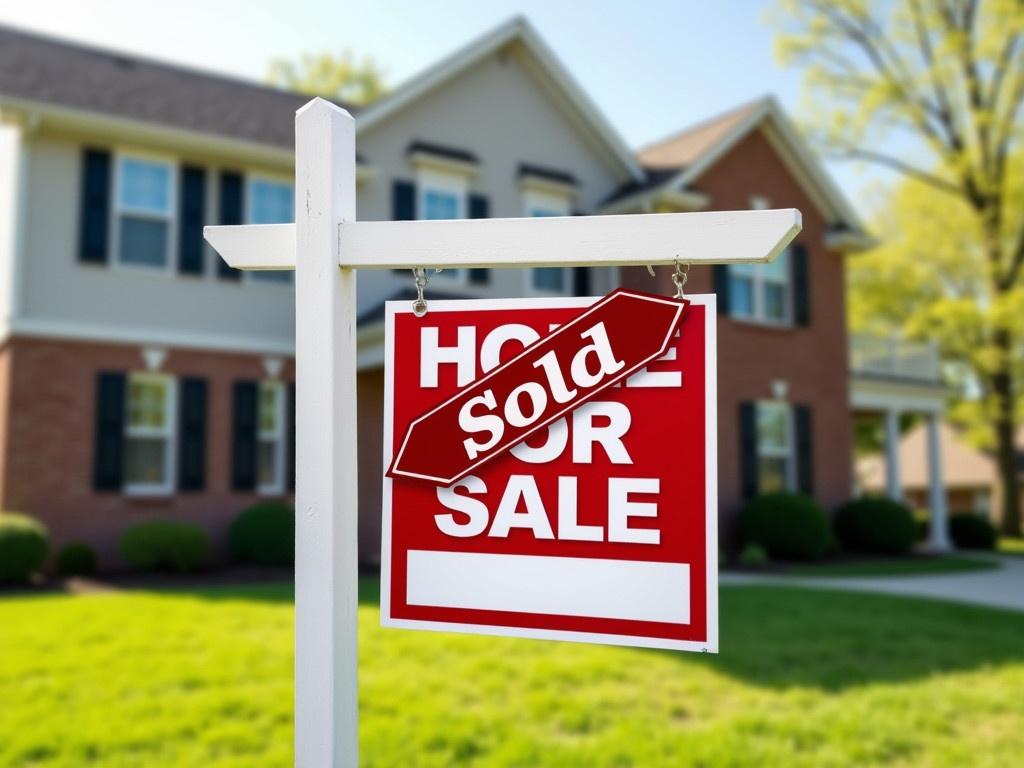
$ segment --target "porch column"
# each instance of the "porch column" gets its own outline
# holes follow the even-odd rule
[[[930,521],[929,550],[937,552],[945,552],[951,549],[947,528],[947,503],[941,459],[940,413],[930,412],[927,417],[927,432]]]
[[[899,419],[900,413],[894,409],[885,411],[885,446],[886,468],[886,481],[887,495],[891,500],[903,501],[899,462],[899,442],[900,438]]]

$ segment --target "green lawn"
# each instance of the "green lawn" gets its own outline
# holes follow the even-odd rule
[[[372,582],[367,582],[361,617],[361,745],[363,766],[815,766],[1006,766],[1019,763],[1024,744],[1024,616],[930,601],[770,587],[723,588],[721,655],[717,657],[560,643],[385,630],[378,627]],[[75,596],[0,597],[0,764],[6,768],[66,766],[271,767],[291,765],[291,590],[285,585]]]
[[[1024,557],[1024,538],[1015,538],[1003,537],[999,539],[998,551],[1002,554]]]
[[[1000,564],[996,560],[959,555],[947,555],[945,556],[918,556],[888,559],[884,558],[860,561],[845,561],[788,565],[782,573],[788,575],[849,577],[847,576],[901,576],[924,575],[990,570],[999,568]]]

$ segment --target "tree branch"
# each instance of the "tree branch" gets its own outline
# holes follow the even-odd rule
[[[912,165],[900,159],[878,152],[858,147],[850,147],[831,155],[836,159],[859,159],[875,163],[884,166],[929,185],[936,189],[962,198],[965,194],[963,188],[955,183]]]

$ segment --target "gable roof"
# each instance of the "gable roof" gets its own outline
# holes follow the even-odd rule
[[[357,132],[365,131],[394,114],[408,104],[416,100],[509,45],[518,43],[564,99],[564,103],[578,114],[593,132],[595,139],[628,176],[638,182],[644,180],[644,173],[629,149],[612,125],[580,87],[525,17],[515,16],[495,29],[446,57],[363,109],[357,121]]]
[[[756,129],[765,130],[780,155],[821,208],[830,225],[835,230],[867,238],[864,228],[852,206],[811,151],[806,142],[773,97],[768,96],[739,106],[641,148],[636,155],[651,178],[664,179],[656,188],[681,191],[694,182],[720,158]]]
[[[294,145],[294,112],[311,97],[242,80],[100,49],[0,26],[0,97],[30,103],[105,114],[158,125],[292,149]]]

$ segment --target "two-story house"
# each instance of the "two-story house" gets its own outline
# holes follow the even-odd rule
[[[131,523],[155,516],[198,521],[222,543],[226,526],[241,508],[261,498],[288,498],[292,483],[294,294],[290,273],[241,274],[226,267],[201,240],[204,224],[285,222],[293,219],[293,115],[306,96],[0,27],[0,507],[28,512],[46,522],[57,545],[79,538],[98,548],[106,565],[117,565],[117,539]],[[693,269],[688,289],[719,294],[720,500],[724,535],[743,498],[771,488],[800,488],[831,508],[850,495],[850,426],[842,254],[866,240],[857,219],[772,99],[758,100],[633,153],[525,20],[516,18],[435,65],[377,102],[357,110],[359,219],[539,216],[797,206],[805,227],[790,250],[771,265]],[[411,294],[411,275],[381,271],[359,275],[360,558],[373,563],[379,558],[382,396],[382,302]],[[534,269],[530,270],[448,270],[431,278],[428,296],[517,296],[603,293],[620,284],[670,292],[667,272],[652,280],[643,270]]]

